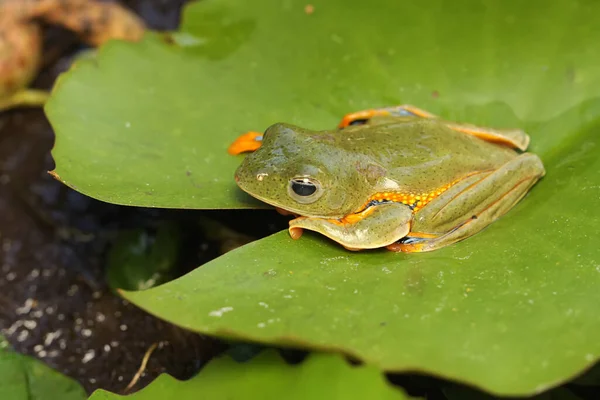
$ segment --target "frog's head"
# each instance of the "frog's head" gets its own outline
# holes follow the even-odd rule
[[[311,131],[287,124],[275,124],[265,131],[261,147],[255,152],[247,156],[235,173],[235,179],[240,188],[258,199],[272,205],[302,216],[339,218],[356,210],[364,200],[364,196],[359,196],[363,191],[367,191],[365,179],[353,165],[360,161],[339,146],[339,136],[334,133]]]

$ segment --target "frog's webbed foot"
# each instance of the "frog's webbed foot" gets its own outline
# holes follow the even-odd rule
[[[256,150],[261,147],[263,137],[263,133],[258,132],[250,131],[238,137],[228,148],[228,153],[232,155],[237,155],[246,152],[252,152]]]
[[[43,106],[49,97],[49,93],[45,91],[39,90],[30,89],[26,89],[15,93],[8,97],[0,100],[0,111],[4,111],[9,109],[21,107],[39,107]]]
[[[399,106],[359,111],[345,115],[339,125],[339,128],[344,128],[351,125],[357,125],[369,123],[372,118],[377,117],[413,117],[437,119],[451,129],[467,134],[472,135],[487,141],[504,145],[518,149],[522,151],[527,149],[530,139],[528,135],[523,131],[519,129],[496,129],[476,126],[469,124],[464,124],[443,120],[436,115],[411,105],[399,105]]]
[[[423,208],[417,215],[410,234],[393,244],[387,247],[390,251],[419,252],[431,251],[459,241],[471,236],[480,231],[510,210],[516,204],[523,198],[528,191],[545,173],[543,165],[538,156],[530,153],[524,153],[510,161],[497,170],[491,173],[486,173],[466,179],[464,185],[457,184]],[[441,232],[431,235],[420,233],[429,231]],[[480,177],[478,181],[472,182]]]
[[[337,220],[307,217],[301,217],[290,221],[289,231],[292,238],[297,239],[302,235],[302,229],[312,230],[322,234],[339,243],[349,250],[359,250],[383,247],[397,241],[409,232],[412,219],[412,210],[407,206],[401,203],[385,203],[372,206],[359,213],[353,214]]]

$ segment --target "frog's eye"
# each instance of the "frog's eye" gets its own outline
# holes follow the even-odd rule
[[[321,196],[323,191],[320,183],[316,179],[305,177],[298,177],[290,180],[288,187],[288,194],[295,200],[300,203],[307,204],[311,203],[315,201]]]

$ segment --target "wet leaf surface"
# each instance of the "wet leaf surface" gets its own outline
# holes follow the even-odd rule
[[[59,82],[46,111],[58,135],[53,155],[58,163],[55,171],[63,182],[88,195],[118,204],[181,208],[241,208],[261,206],[238,191],[231,177],[240,158],[226,156],[225,149],[236,136],[248,130],[263,130],[275,122],[283,121],[314,129],[332,129],[346,112],[410,102],[447,118],[502,127],[527,127],[533,135],[533,151],[544,152],[559,149],[572,130],[557,130],[549,134],[535,128],[539,123],[551,120],[597,95],[599,83],[595,39],[599,34],[597,25],[588,16],[596,13],[598,5],[591,1],[530,2],[525,6],[508,1],[466,2],[460,4],[439,0],[425,6],[407,1],[366,4],[361,2],[315,1],[313,14],[306,14],[304,1],[292,1],[275,6],[269,4],[209,0],[189,7],[181,29],[186,35],[185,46],[170,45],[156,37],[139,44],[111,43],[101,51],[97,62],[83,61]],[[577,114],[575,123],[582,124],[598,115],[597,107]],[[406,16],[398,26],[398,16]]]

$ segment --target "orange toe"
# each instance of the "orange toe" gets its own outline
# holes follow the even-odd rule
[[[263,134],[262,133],[250,131],[242,135],[235,140],[228,148],[228,153],[232,155],[236,155],[240,154],[244,152],[251,152],[256,150],[261,147],[261,142]]]
[[[422,252],[422,248],[424,244],[425,243],[418,243],[406,244],[398,243],[394,243],[385,247],[390,251],[399,252],[409,253],[418,252]]]
[[[303,228],[295,227],[290,227],[289,229],[289,233],[292,238],[292,239],[296,240],[300,238],[302,236],[303,232]]]

